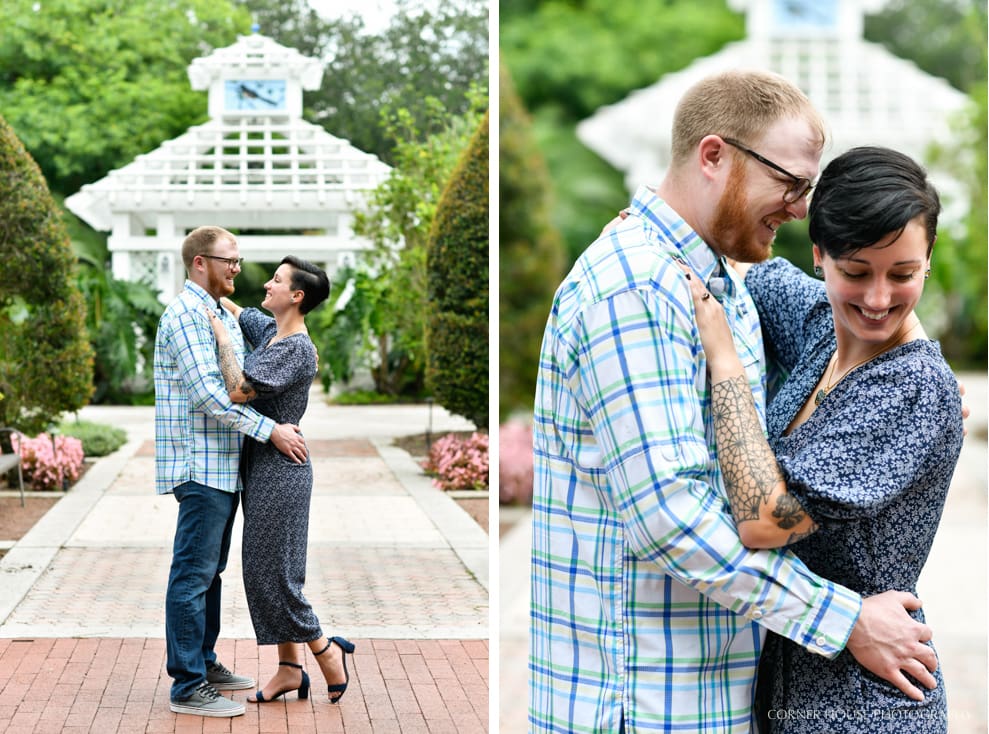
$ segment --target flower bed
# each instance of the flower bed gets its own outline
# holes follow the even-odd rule
[[[451,433],[439,439],[432,445],[428,456],[422,465],[427,474],[433,477],[433,484],[444,491],[469,489],[478,490],[488,489],[489,484],[489,459],[488,452],[489,444],[488,435],[476,432],[464,439]]]
[[[48,433],[42,433],[33,438],[22,438],[17,433],[12,437],[13,449],[21,452],[24,477],[36,491],[64,490],[80,476],[84,457],[81,440],[69,436],[57,435],[54,440]]]

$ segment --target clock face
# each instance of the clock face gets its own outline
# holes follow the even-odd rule
[[[837,0],[774,0],[774,21],[777,27],[794,28],[834,28],[837,24]]]
[[[280,111],[285,109],[286,84],[284,80],[233,79],[225,81],[224,92],[224,110]]]

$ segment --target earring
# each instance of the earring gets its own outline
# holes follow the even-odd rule
[[[820,278],[824,278],[824,272],[822,266],[815,265],[813,269],[814,275]]]
[[[927,269],[925,272],[924,277],[925,280],[929,278],[931,275],[931,269]]]

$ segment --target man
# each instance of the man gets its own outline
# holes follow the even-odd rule
[[[764,626],[817,653],[834,658],[846,646],[861,664],[914,697],[923,695],[903,675],[902,668],[931,688],[937,660],[923,643],[931,630],[911,619],[904,609],[920,607],[914,596],[892,592],[867,599],[813,574],[789,552],[747,550],[742,546],[730,516],[716,455],[705,362],[693,318],[693,305],[678,258],[722,301],[764,421],[765,373],[762,338],[754,304],[723,259],[753,262],[767,259],[779,224],[807,216],[806,195],[817,175],[825,137],[823,122],[801,92],[778,76],[760,72],[730,72],[703,80],[687,92],[674,117],[672,165],[659,190],[639,189],[624,221],[590,245],[557,291],[542,346],[534,416],[535,466],[530,671],[530,732],[612,732],[616,731],[749,732],[756,669]]]
[[[232,295],[241,260],[235,236],[220,227],[207,226],[194,229],[183,242],[182,255],[188,277],[181,292],[161,316],[156,337],[154,368],[156,400],[155,439],[157,493],[174,493],[179,508],[166,601],[167,672],[174,680],[171,690],[171,711],[211,717],[229,717],[244,714],[244,705],[221,696],[217,691],[254,688],[254,679],[232,673],[217,660],[214,648],[220,629],[221,574],[226,564],[241,485],[238,468],[243,434],[264,442],[270,440],[284,455],[301,464],[308,451],[296,425],[276,424],[250,407],[231,403],[219,370],[213,331],[208,321],[207,308],[218,314],[232,337],[238,360],[243,361],[244,341],[237,321],[219,306],[220,297]]]

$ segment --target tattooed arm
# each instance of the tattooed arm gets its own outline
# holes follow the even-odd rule
[[[736,353],[732,336],[720,304],[713,297],[703,298],[706,290],[695,276],[689,281],[711,378],[711,398],[718,457],[734,519],[743,544],[752,548],[780,547],[797,541],[817,530],[817,526],[807,514],[796,498],[789,494],[779,466],[765,436],[743,366]]]
[[[764,435],[749,384],[736,354],[737,369],[712,367],[711,396],[718,457],[735,522],[744,546],[755,548],[773,548],[796,542],[815,531],[817,526],[806,513],[798,500],[788,493],[785,482],[774,455]],[[720,365],[729,360],[719,360]]]
[[[218,344],[219,364],[230,399],[235,403],[245,403],[255,398],[256,394],[254,387],[244,374],[237,359],[236,353],[225,326],[212,310],[207,309],[208,317]]]

